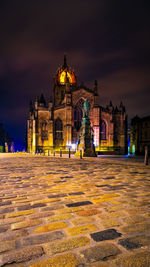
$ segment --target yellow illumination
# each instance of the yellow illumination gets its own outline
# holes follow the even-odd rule
[[[62,71],[60,74],[60,82],[61,84],[65,84],[66,80],[66,71]],[[67,76],[69,80],[69,81],[71,84],[75,82],[75,80],[74,75],[73,75],[68,72],[67,71]]]
[[[66,73],[67,72],[63,71],[60,76],[60,83],[64,84],[66,79]]]

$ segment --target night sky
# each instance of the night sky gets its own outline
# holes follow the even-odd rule
[[[34,100],[37,95],[44,94],[48,101],[53,89],[53,78],[57,69],[63,62],[64,53],[66,53],[68,64],[74,69],[79,85],[83,80],[86,87],[93,87],[94,81],[97,78],[100,98],[100,105],[106,106],[111,99],[115,107],[122,100],[126,107],[129,119],[136,115],[143,116],[150,115],[150,5],[150,1],[92,0],[60,0],[55,1],[47,0],[0,0],[0,34],[1,38],[0,45],[0,120],[17,143],[23,142],[25,135],[26,121],[28,114],[30,100]]]

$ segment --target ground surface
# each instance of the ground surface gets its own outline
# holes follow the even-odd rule
[[[77,159],[59,158],[55,157],[12,154],[0,154],[0,266],[17,266],[22,267],[26,266],[37,267],[53,266],[62,267],[82,267],[86,266],[99,267],[150,267],[150,166],[145,166],[142,162],[131,159],[107,158]]]

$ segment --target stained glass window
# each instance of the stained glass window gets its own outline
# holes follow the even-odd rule
[[[55,122],[55,139],[62,140],[63,138],[63,124],[61,119],[59,118],[57,118]]]
[[[106,122],[103,120],[101,120],[100,128],[100,132],[101,140],[106,140]]]
[[[82,112],[83,108],[84,100],[82,99],[80,99],[76,105],[74,109],[74,126],[78,132],[79,128],[80,129],[82,121],[83,114],[83,110]]]

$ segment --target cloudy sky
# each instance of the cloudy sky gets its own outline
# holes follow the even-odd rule
[[[68,64],[74,68],[77,77],[78,83],[84,82],[87,87],[92,87],[95,79],[97,79],[98,83],[100,99],[100,104],[106,106],[111,99],[115,107],[122,100],[126,107],[129,119],[136,115],[143,116],[150,115],[150,20],[149,16],[150,12],[150,1],[143,0],[139,1],[129,0],[124,1],[116,0],[45,0],[0,0],[0,34],[1,38],[0,45],[0,120],[13,138],[18,141],[24,141],[26,121],[28,114],[28,108],[30,100],[34,100],[37,95],[44,94],[48,100],[53,90],[53,78],[57,69],[63,62],[64,53],[66,53]]]

